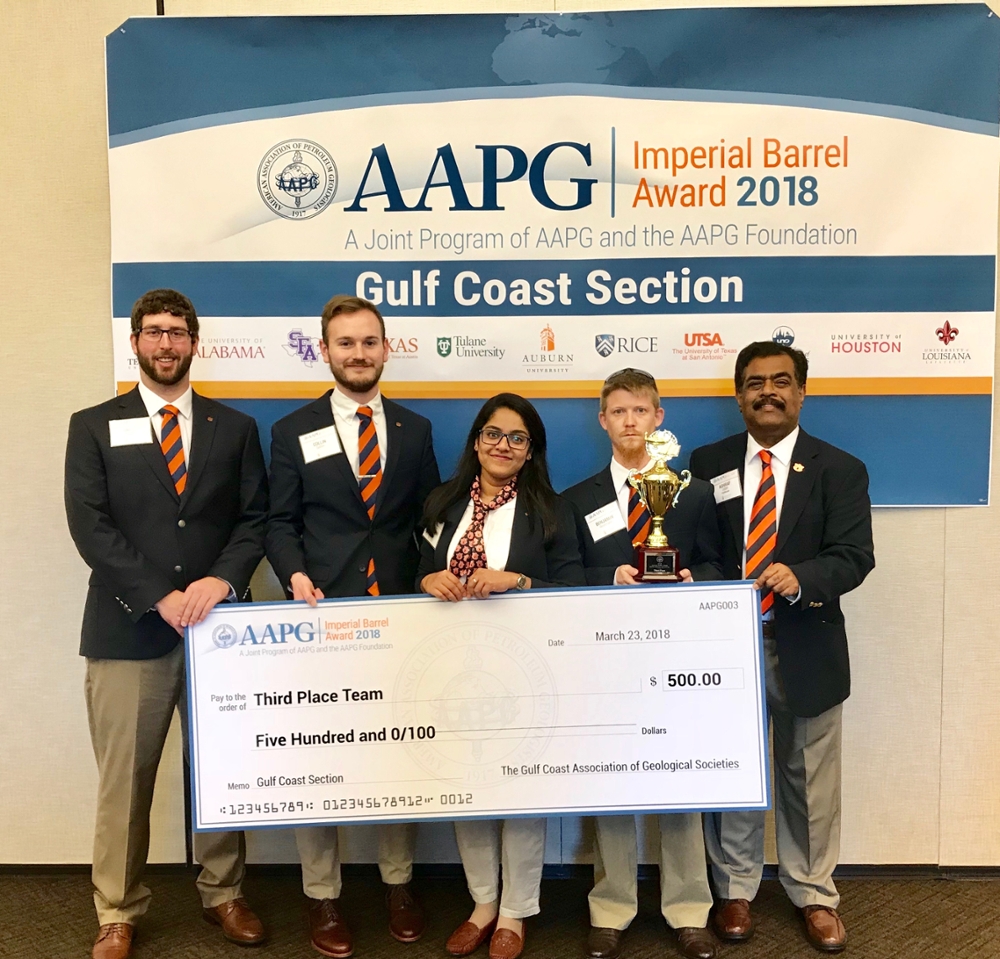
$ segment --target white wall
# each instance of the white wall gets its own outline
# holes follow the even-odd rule
[[[104,36],[129,16],[154,14],[156,0],[0,0],[0,132],[4,169],[0,224],[0,450],[0,624],[0,672],[6,679],[6,695],[0,698],[0,863],[89,862],[96,781],[82,694],[83,663],[76,654],[87,573],[66,532],[62,501],[62,460],[69,413],[101,401],[111,394],[110,259],[103,60]],[[886,510],[875,513],[877,570],[847,603],[855,692],[846,705],[843,862],[1000,865],[1000,493],[994,482],[993,506],[985,509]],[[377,0],[334,2],[291,0],[164,0],[170,15],[527,11],[667,7],[668,3],[517,2]],[[181,861],[184,853],[179,747],[175,729],[158,782],[151,861]],[[571,861],[587,851],[578,821],[565,821],[550,830],[549,861]],[[263,861],[295,861],[290,834],[268,833],[251,837],[252,856]],[[448,828],[440,826],[421,834],[421,858],[454,859]],[[347,839],[351,859],[370,857],[370,837],[359,831]],[[912,468],[951,470],[932,451]]]

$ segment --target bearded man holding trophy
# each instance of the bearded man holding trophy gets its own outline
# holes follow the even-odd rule
[[[722,579],[721,540],[712,485],[685,472],[679,476],[665,464],[681,451],[674,434],[660,429],[664,416],[656,381],[648,372],[627,368],[608,376],[601,390],[599,421],[611,440],[612,458],[608,467],[562,493],[574,509],[588,585],[664,584]],[[679,953],[687,959],[713,959],[717,945],[707,926],[712,900],[706,865],[701,813],[673,813],[658,816],[660,836],[661,912],[676,934]],[[615,959],[622,954],[622,935],[637,913],[637,841],[635,816],[597,816],[594,856],[595,885],[589,896],[591,926],[586,953],[593,959]]]

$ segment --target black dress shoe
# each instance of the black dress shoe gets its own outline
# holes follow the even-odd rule
[[[591,927],[588,934],[587,948],[588,954],[593,959],[618,959],[621,954],[624,931],[606,927]]]
[[[691,927],[682,927],[675,930],[677,935],[678,943],[678,950],[685,959],[713,959],[716,955],[716,941],[707,928]]]

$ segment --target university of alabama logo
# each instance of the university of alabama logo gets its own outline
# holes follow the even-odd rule
[[[331,203],[337,192],[338,174],[336,165],[330,154],[320,145],[308,140],[288,140],[271,147],[259,165],[257,179],[259,193],[267,206],[279,216],[289,219],[307,219],[318,215]]]

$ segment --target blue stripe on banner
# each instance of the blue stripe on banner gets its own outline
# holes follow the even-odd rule
[[[808,396],[800,419],[805,430],[861,458],[869,468],[871,499],[876,506],[950,506],[986,504],[988,498],[991,396]],[[547,426],[549,466],[555,488],[560,491],[603,468],[610,459],[610,447],[597,419],[597,399],[541,399],[533,401]],[[686,468],[690,454],[697,447],[744,429],[735,401],[725,397],[673,398],[665,400],[665,426],[677,434],[683,449],[673,468]],[[402,404],[432,420],[434,445],[442,476],[451,475],[481,400],[404,400]],[[273,423],[302,405],[300,400],[226,400],[222,401],[257,418],[265,454],[269,455],[270,430]]]
[[[328,299],[336,293],[355,293],[359,275],[371,271],[361,293],[377,302],[385,315],[434,316],[585,315],[798,312],[988,312],[994,310],[994,256],[762,257],[643,259],[354,263],[319,261],[119,263],[113,266],[113,315],[129,316],[133,302],[147,290],[168,286],[185,292],[204,316],[318,316]],[[509,295],[514,279],[527,280],[532,304],[511,305]],[[413,271],[420,271],[421,306],[412,305]],[[538,281],[549,280],[546,293],[553,303],[540,302]],[[623,277],[635,281],[616,298],[615,286]],[[437,279],[434,304],[428,305],[428,279]],[[657,302],[641,302],[642,279],[652,278],[645,292]],[[404,282],[408,284],[406,305],[392,306],[387,300],[400,302]],[[560,295],[559,277],[566,277]],[[669,294],[678,302],[664,302]]]
[[[686,90],[747,91],[884,104],[996,124],[1000,79],[1000,23],[985,4],[895,6],[891,7],[661,10],[567,14],[402,16],[398,17],[132,18],[107,37],[108,129],[111,137],[183,119],[327,99],[392,93],[564,83]],[[170,71],[150,71],[149,63],[171,63]]]

